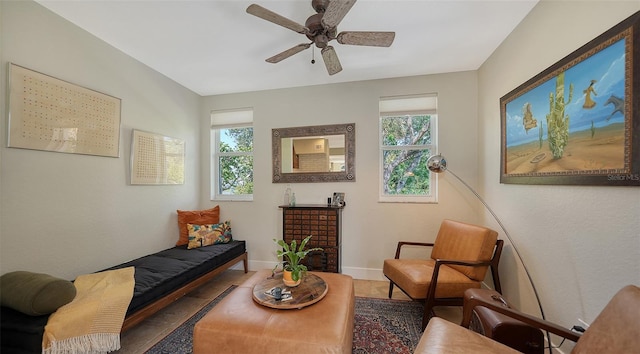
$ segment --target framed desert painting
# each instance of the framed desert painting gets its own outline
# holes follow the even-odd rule
[[[501,183],[532,184],[556,184],[640,186],[640,11],[583,46],[500,99],[501,115]]]

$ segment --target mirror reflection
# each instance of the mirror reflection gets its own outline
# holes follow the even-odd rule
[[[301,137],[281,138],[282,154],[282,164],[281,168],[283,173],[320,172],[341,172],[345,171],[345,142],[344,135],[331,135],[327,136]]]

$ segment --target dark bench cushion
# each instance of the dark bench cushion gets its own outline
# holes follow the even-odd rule
[[[246,252],[245,241],[235,240],[225,244],[219,244],[193,249],[187,249],[187,245],[178,246],[113,267],[106,270],[123,268],[131,266],[135,266],[135,282],[134,295],[127,312],[127,315],[134,313],[152,302],[157,300],[175,290],[238,256]]]
[[[42,353],[42,340],[44,332],[44,328],[50,315],[36,316],[32,316],[26,315],[20,312],[7,307],[2,306],[0,309],[0,319],[2,328],[2,332],[0,336],[1,344],[1,350],[2,354],[9,353]]]
[[[119,265],[104,270],[117,269],[135,265],[135,282],[134,295],[127,312],[127,316],[137,311],[175,290],[222,265],[246,252],[245,241],[235,240],[225,244],[219,244],[188,250],[186,245],[178,246]],[[0,337],[2,344],[2,353],[40,353],[43,333],[49,315],[41,316],[29,316],[6,307],[2,307],[0,318],[2,333]]]

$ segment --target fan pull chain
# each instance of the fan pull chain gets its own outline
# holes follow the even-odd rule
[[[315,46],[312,46],[312,57],[311,64],[315,64]]]

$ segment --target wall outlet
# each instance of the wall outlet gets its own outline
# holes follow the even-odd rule
[[[587,329],[590,325],[581,319],[579,317],[577,320],[580,325],[584,328]]]

